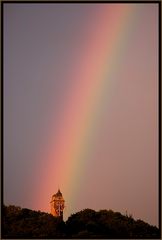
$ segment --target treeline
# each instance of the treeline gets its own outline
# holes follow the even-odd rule
[[[90,209],[86,209],[79,212],[71,215],[66,222],[62,221],[60,218],[54,217],[50,214],[38,211],[34,211],[29,209],[22,208],[14,206],[4,206],[2,214],[2,238],[14,238],[18,239],[27,238],[56,238],[54,239],[63,238],[78,238],[82,239],[89,238],[103,239],[136,238],[151,239],[160,238],[160,232],[158,228],[150,225],[141,220],[134,220],[131,216],[123,215],[118,212],[114,212],[111,210],[105,210],[95,211]]]

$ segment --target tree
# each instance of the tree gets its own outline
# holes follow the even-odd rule
[[[150,225],[141,220],[135,220],[131,217],[125,216],[118,212],[114,212],[111,210],[101,210],[97,212],[91,209],[85,209],[81,211],[71,215],[65,223],[61,218],[55,217],[50,214],[38,211],[34,211],[29,209],[17,207],[12,205],[7,207],[5,205],[3,208],[3,219],[2,238],[14,238],[18,239],[27,238],[58,238],[92,238],[103,239],[136,238],[154,238],[160,238],[160,232],[158,228]]]

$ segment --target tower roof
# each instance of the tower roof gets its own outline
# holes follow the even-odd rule
[[[62,194],[59,188],[58,191],[56,194],[58,196],[62,196]]]
[[[59,197],[59,196],[62,197],[62,194],[59,188],[58,191],[58,192],[52,196]]]

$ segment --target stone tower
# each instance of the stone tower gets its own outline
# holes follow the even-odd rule
[[[61,194],[60,189],[58,189],[58,192],[52,196],[52,199],[50,203],[51,205],[51,213],[53,216],[60,217],[63,219],[63,211],[65,206],[65,202],[63,198],[62,193]]]

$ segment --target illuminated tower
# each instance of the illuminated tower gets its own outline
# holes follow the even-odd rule
[[[60,189],[58,189],[58,192],[52,196],[52,199],[50,203],[51,205],[51,213],[53,216],[60,217],[63,219],[63,211],[65,206],[64,204],[65,202],[63,198],[62,193],[61,194]]]

